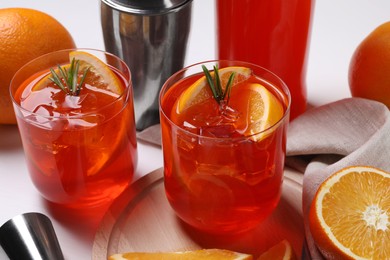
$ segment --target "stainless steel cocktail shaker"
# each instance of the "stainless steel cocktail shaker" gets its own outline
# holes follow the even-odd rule
[[[137,130],[142,130],[159,122],[158,103],[158,96],[160,89],[167,78],[174,73],[182,68],[184,63],[188,37],[190,29],[192,0],[101,0],[101,21],[106,51],[113,53],[123,59],[127,64],[131,71],[134,90],[134,99],[136,126]]]

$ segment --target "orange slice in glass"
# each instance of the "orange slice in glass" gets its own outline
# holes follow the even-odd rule
[[[80,61],[79,74],[80,79],[82,74],[86,69],[90,69],[84,82],[89,85],[93,86],[101,91],[105,91],[109,94],[121,94],[123,90],[121,87],[121,83],[119,79],[105,63],[95,56],[87,52],[81,51],[73,51],[69,53],[69,64],[61,66],[64,69],[68,70],[70,66],[71,61],[74,59]],[[43,78],[37,83],[34,86],[32,90],[34,91],[39,90],[47,86],[52,81],[48,79],[53,76],[49,73],[48,75]],[[60,76],[58,68],[53,68],[54,71]]]
[[[243,67],[227,67],[219,70],[222,85],[224,88],[231,74],[236,73],[233,82],[228,106],[232,108],[240,113],[240,117],[234,124],[236,130],[245,136],[250,136],[255,142],[267,136],[261,132],[277,123],[284,116],[284,107],[279,99],[269,90],[264,86],[258,83],[243,82],[248,79],[252,73],[251,69]],[[212,98],[212,93],[204,75],[184,91],[176,102],[174,111],[172,114],[172,119],[179,115],[185,113],[187,108],[200,104],[206,100]],[[213,72],[209,73],[213,76]]]
[[[113,93],[117,94],[121,94],[122,92],[121,84],[119,79],[105,63],[95,56],[87,52],[81,51],[74,51],[69,53],[70,62],[73,58],[80,61],[80,71],[85,71],[83,70],[89,68],[90,73],[88,73],[87,78],[85,82],[101,90],[107,90]]]
[[[277,123],[284,115],[284,108],[281,102],[277,99],[275,95],[264,86],[258,83],[248,83],[250,84],[240,85],[240,89],[232,89],[231,97],[228,105],[243,114],[235,124],[236,129],[246,136],[250,136],[253,140],[257,141],[263,138],[267,135],[262,132]]]
[[[176,106],[178,113],[181,113],[186,109],[191,106],[204,101],[212,96],[212,93],[208,84],[205,76],[203,76],[194,83],[184,92],[182,94],[178,100]],[[229,78],[232,73],[236,73],[234,79],[232,86],[236,85],[236,84],[249,78],[252,72],[249,68],[241,67],[228,67],[219,69],[219,74],[221,81],[221,86],[224,88],[227,84]],[[211,76],[214,77],[214,72],[210,72]]]
[[[125,134],[126,127],[124,122],[118,122],[114,124],[113,121],[108,124],[96,127],[96,132],[92,129],[88,130],[89,136],[85,136],[86,148],[87,146],[90,154],[88,164],[91,166],[88,168],[87,175],[90,176],[99,172],[102,168],[110,159],[122,140],[122,139]],[[122,93],[123,89],[122,85],[119,79],[109,67],[101,60],[95,56],[87,52],[79,51],[74,51],[69,53],[70,62],[73,58],[80,62],[80,71],[83,71],[89,67],[89,71],[84,82],[90,85],[97,91],[103,92],[109,96],[117,97]],[[110,132],[117,132],[116,138],[112,139],[104,138],[109,135]],[[112,109],[118,109],[115,105]],[[112,98],[108,98],[108,100],[112,100]],[[98,143],[97,140],[101,140]]]

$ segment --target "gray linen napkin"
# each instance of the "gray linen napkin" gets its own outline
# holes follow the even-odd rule
[[[140,132],[137,132],[137,139],[144,142],[159,146],[161,146],[161,131],[160,124],[156,124],[149,127]]]
[[[306,239],[310,253],[312,259],[323,259],[313,241],[308,224],[308,214],[312,200],[320,184],[329,176],[338,170],[350,165],[367,165],[377,167],[390,172],[390,113],[386,106],[378,102],[355,98],[349,98],[309,110],[301,116],[292,121],[289,127],[287,143],[287,156],[286,164],[304,173],[303,188],[303,209]]]
[[[308,215],[311,202],[320,184],[329,176],[338,170],[351,165],[371,165],[390,172],[390,112],[386,106],[378,102],[355,98],[349,98],[311,109],[291,122],[288,131],[286,165],[304,173],[303,190],[303,209],[306,237],[309,250],[312,259],[322,259],[312,239],[308,224]],[[160,124],[146,129],[142,132],[137,133],[138,140],[161,146]]]

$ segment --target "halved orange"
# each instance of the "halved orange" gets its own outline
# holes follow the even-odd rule
[[[150,260],[193,260],[199,259],[212,260],[222,260],[220,259],[229,260],[250,260],[254,258],[250,255],[246,254],[227,250],[219,249],[203,249],[199,250],[176,252],[134,252],[114,254],[109,257],[109,260],[123,260],[127,259]]]
[[[257,260],[292,260],[296,259],[296,257],[292,248],[291,244],[287,240],[283,240],[277,244],[273,246],[265,252],[258,257]]]
[[[310,229],[316,244],[325,257],[332,259],[390,259],[390,173],[368,166],[351,166],[343,169],[335,173],[322,183],[319,188],[312,203],[309,218]]]

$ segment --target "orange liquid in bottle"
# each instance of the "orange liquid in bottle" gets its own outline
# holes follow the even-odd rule
[[[237,0],[217,0],[217,51],[218,59],[237,60],[252,62],[261,66],[273,72],[280,77],[287,85],[291,93],[292,100],[291,109],[291,120],[306,111],[307,96],[306,89],[306,73],[307,57],[309,41],[309,35],[314,4],[314,0],[249,0],[245,1]]]
[[[246,231],[256,226],[274,210],[280,198],[285,152],[285,128],[287,124],[283,123],[270,131],[266,137],[259,140],[254,140],[235,130],[235,126],[225,122],[210,124],[220,113],[217,102],[212,97],[208,100],[190,107],[182,115],[177,115],[175,103],[183,91],[202,75],[189,77],[177,82],[164,94],[161,104],[162,110],[166,116],[161,116],[161,121],[164,155],[165,187],[168,200],[179,217],[185,222],[198,229],[212,233],[237,233]],[[286,109],[279,92],[275,91],[275,87],[256,77],[252,76],[246,81],[239,84],[243,85],[253,82],[260,83],[268,88],[278,99]],[[247,104],[247,98],[240,90],[240,86],[232,87],[230,105],[236,108],[240,106],[239,102],[233,101],[234,97]]]
[[[99,90],[87,81],[79,96],[70,96],[52,83],[41,89],[37,89],[36,84],[40,80],[50,72],[44,71],[29,78],[22,84],[15,95],[15,100],[22,108],[34,112],[26,117],[17,116],[18,124],[22,138],[26,156],[27,164],[33,182],[44,197],[53,202],[77,208],[95,206],[109,202],[120,194],[131,181],[137,164],[137,154],[132,97],[132,92],[126,89],[124,80],[119,73],[112,69],[120,80],[123,94],[121,95]]]

